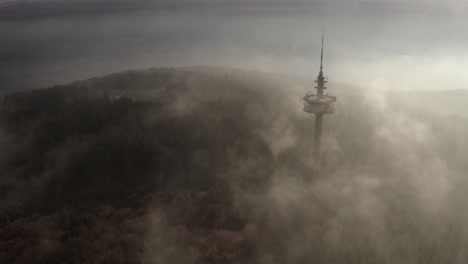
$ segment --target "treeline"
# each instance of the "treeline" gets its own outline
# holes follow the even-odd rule
[[[462,176],[468,169],[465,161],[468,126],[464,117],[448,117],[413,111],[396,100],[384,108],[358,91],[338,90],[338,113],[325,117],[322,171],[318,176],[312,153],[313,118],[301,112],[300,92],[290,87],[304,85],[300,81],[262,74],[231,71],[153,69],[125,72],[50,88],[6,95],[0,104],[0,249],[0,262],[11,263],[281,263],[438,263],[461,263],[468,258],[462,249],[466,248],[462,210],[465,196],[462,191],[467,182]]]

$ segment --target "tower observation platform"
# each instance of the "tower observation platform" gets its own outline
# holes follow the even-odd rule
[[[320,70],[316,80],[317,86],[313,87],[317,90],[316,94],[309,92],[303,97],[304,103],[303,111],[315,115],[315,124],[314,147],[314,153],[316,160],[317,164],[320,165],[321,132],[322,128],[322,123],[323,115],[335,113],[335,109],[333,105],[337,100],[336,96],[329,94],[324,94],[324,90],[328,88],[324,85],[328,82],[323,73],[323,32],[322,34],[321,53]]]
[[[304,106],[303,110],[308,113],[315,114],[330,114],[335,113],[335,108],[333,107],[333,103],[337,101],[336,96],[329,95],[329,94],[321,96],[319,96],[315,94],[306,94],[303,99],[304,99]]]

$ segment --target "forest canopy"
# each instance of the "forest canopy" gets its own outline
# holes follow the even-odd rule
[[[336,85],[329,89],[339,97],[337,114],[325,118],[322,174],[318,174],[312,156],[313,118],[301,111],[301,94],[314,85],[311,81],[296,77],[226,69],[200,67],[194,68],[134,70],[53,87],[4,95],[0,105],[0,247],[0,262],[11,263],[135,263],[310,263],[417,263],[464,263],[468,260],[466,224],[466,188],[468,120],[464,115],[438,114],[414,103],[417,96],[400,93],[372,93],[366,96],[363,89]],[[425,94],[426,101],[431,102],[430,95]]]

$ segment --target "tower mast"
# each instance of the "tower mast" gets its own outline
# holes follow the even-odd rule
[[[320,163],[321,137],[322,123],[323,117],[323,113],[319,112],[315,114],[315,118],[314,141],[314,155],[317,162],[318,163]],[[317,88],[317,95],[319,99],[324,96],[323,95],[323,90],[326,89],[325,84],[326,83],[325,79],[323,75],[323,51],[324,33],[322,29],[321,50],[320,65],[320,69],[319,74],[316,81],[317,85],[316,90]]]
[[[323,74],[323,65],[324,35],[322,30],[321,48],[320,67],[319,75],[315,81],[318,85],[314,88],[317,89],[317,93],[313,94],[309,93],[304,96],[304,111],[315,115],[314,136],[314,155],[316,162],[317,166],[320,167],[321,159],[321,142],[322,126],[323,116],[326,114],[331,114],[335,112],[333,107],[333,103],[336,102],[336,97],[331,95],[324,95],[325,85],[327,81]]]

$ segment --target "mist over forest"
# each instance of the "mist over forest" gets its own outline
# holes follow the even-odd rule
[[[312,152],[314,119],[301,111],[301,95],[313,84],[312,79],[239,70],[208,67],[192,67],[129,71],[39,90],[4,95],[1,106],[2,149],[1,154],[1,248],[0,261],[8,263],[135,263],[463,263],[467,261],[466,188],[468,124],[466,115],[433,112],[416,97],[437,100],[441,96],[432,92],[383,93],[375,93],[362,88],[329,84],[340,99],[336,113],[325,118],[322,175],[317,175]],[[448,105],[468,95],[465,91],[446,92]]]
[[[279,0],[233,1],[197,0],[172,1],[154,0],[66,0],[0,1],[0,263],[299,263],[468,264],[468,141],[467,38],[462,34],[466,20],[466,4],[453,0],[442,3],[428,0],[331,1]],[[321,161],[314,158],[314,116],[303,112],[303,95],[314,90],[320,59],[320,34],[325,26],[324,72],[329,81],[326,92],[337,96],[336,113],[325,116],[323,123]]]

